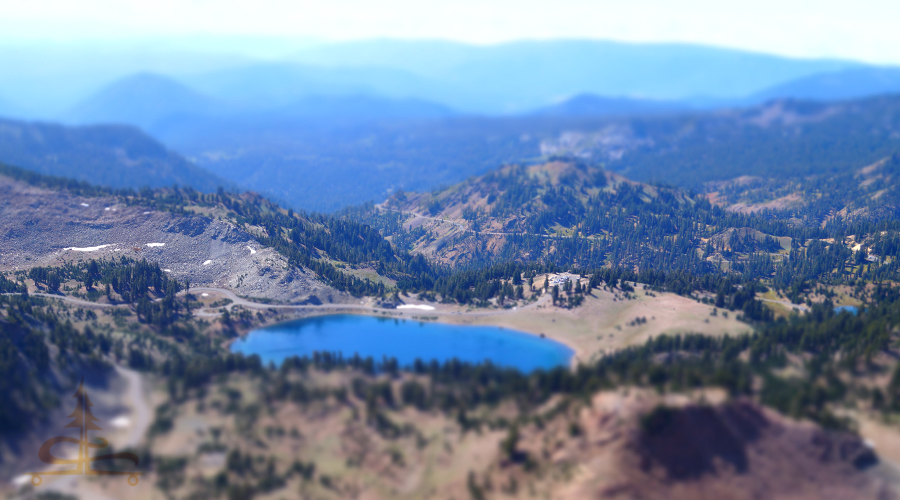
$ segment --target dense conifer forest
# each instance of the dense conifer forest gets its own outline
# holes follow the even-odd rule
[[[461,265],[479,270],[501,262],[541,263],[576,272],[603,267],[619,268],[638,273],[652,270],[697,276],[720,275],[736,283],[759,281],[784,291],[808,288],[813,283],[855,285],[858,280],[872,282],[898,278],[897,240],[900,229],[898,218],[896,156],[888,157],[867,172],[796,180],[791,192],[805,202],[778,209],[771,207],[738,212],[710,201],[712,195],[691,193],[668,187],[634,183],[606,174],[601,168],[570,159],[536,167],[510,166],[462,184],[431,193],[411,203],[407,193],[396,194],[386,205],[397,209],[389,212],[366,205],[344,216],[366,222],[389,237],[397,247],[412,250],[439,241],[438,246],[451,249],[464,245],[471,257]],[[421,213],[467,224],[465,231],[441,235],[441,228],[405,227]],[[753,184],[723,188],[712,194],[745,204],[772,184]],[[497,251],[478,251],[499,239]],[[455,292],[443,285],[444,294],[452,297]],[[785,195],[769,192],[765,200]],[[511,281],[515,272],[503,277]]]

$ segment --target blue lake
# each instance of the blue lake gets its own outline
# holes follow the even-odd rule
[[[294,356],[311,356],[313,352],[340,352],[345,359],[357,354],[362,358],[371,357],[379,363],[384,357],[396,358],[401,366],[410,366],[417,358],[427,362],[435,359],[442,362],[456,358],[462,361],[474,363],[490,360],[494,365],[516,368],[524,372],[569,365],[574,352],[563,344],[533,335],[492,326],[464,326],[357,315],[334,315],[309,318],[255,330],[233,343],[231,351],[259,355],[265,363],[272,361],[279,365],[286,358]]]
[[[848,305],[844,305],[846,306],[841,306],[835,307],[835,313],[839,313],[844,311],[849,312],[854,315],[857,315],[859,312],[859,308],[856,306]]]

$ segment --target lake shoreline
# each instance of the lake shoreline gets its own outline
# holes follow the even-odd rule
[[[340,313],[308,315],[253,330],[230,343],[228,347],[231,352],[260,355],[264,363],[274,362],[278,364],[291,355],[309,356],[314,352],[340,352],[345,359],[357,355],[378,360],[385,356],[396,359],[403,367],[410,366],[416,359],[428,362],[435,359],[443,363],[455,358],[473,364],[489,361],[494,365],[515,368],[525,373],[538,369],[548,370],[561,366],[572,367],[578,353],[569,344],[516,329],[488,324],[465,324],[433,320],[399,314],[378,314]]]
[[[283,305],[276,321],[268,324],[259,324],[240,332],[242,339],[249,331],[297,320],[323,316],[352,315],[388,318],[466,326],[493,326],[554,341],[573,351],[570,368],[592,363],[605,356],[629,347],[642,345],[650,339],[663,335],[681,335],[695,333],[714,336],[729,335],[734,336],[752,332],[754,327],[736,320],[735,314],[717,313],[714,307],[689,298],[663,292],[650,293],[639,288],[628,301],[616,291],[596,289],[586,296],[582,306],[572,309],[552,306],[548,294],[520,306],[500,309],[481,309],[463,305],[428,302],[409,297],[405,300],[406,304],[435,306],[435,310],[394,309],[380,308],[370,300],[353,304],[331,304],[320,307],[301,306],[296,309]],[[228,349],[237,338],[224,343]]]

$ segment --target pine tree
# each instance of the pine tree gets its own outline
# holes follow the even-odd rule
[[[90,400],[84,388],[82,379],[80,385],[73,397],[77,399],[77,408],[68,416],[75,419],[65,427],[68,428],[82,428],[85,432],[88,430],[103,430],[93,422],[99,420],[92,413],[90,409],[93,405]]]
[[[78,470],[84,472],[85,459],[87,458],[87,432],[90,430],[103,430],[93,422],[100,420],[94,416],[89,408],[93,406],[85,390],[82,377],[81,383],[73,396],[77,401],[76,409],[68,417],[75,419],[64,428],[80,428],[79,439],[80,443],[79,448],[79,459]]]

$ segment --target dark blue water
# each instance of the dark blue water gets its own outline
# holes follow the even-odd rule
[[[492,326],[462,326],[356,315],[334,315],[305,319],[255,330],[232,344],[231,350],[249,355],[258,354],[265,363],[272,361],[279,365],[285,358],[296,356],[311,356],[313,352],[341,352],[345,359],[357,354],[362,358],[371,357],[380,362],[384,356],[397,359],[401,366],[410,366],[417,358],[427,362],[433,359],[443,362],[454,358],[473,363],[489,360],[496,365],[516,368],[524,372],[569,365],[573,351],[565,345],[533,335]]]
[[[859,312],[859,308],[856,306],[848,305],[844,305],[846,306],[841,306],[835,307],[835,312],[838,313],[845,311],[849,312],[854,315],[857,315]]]

